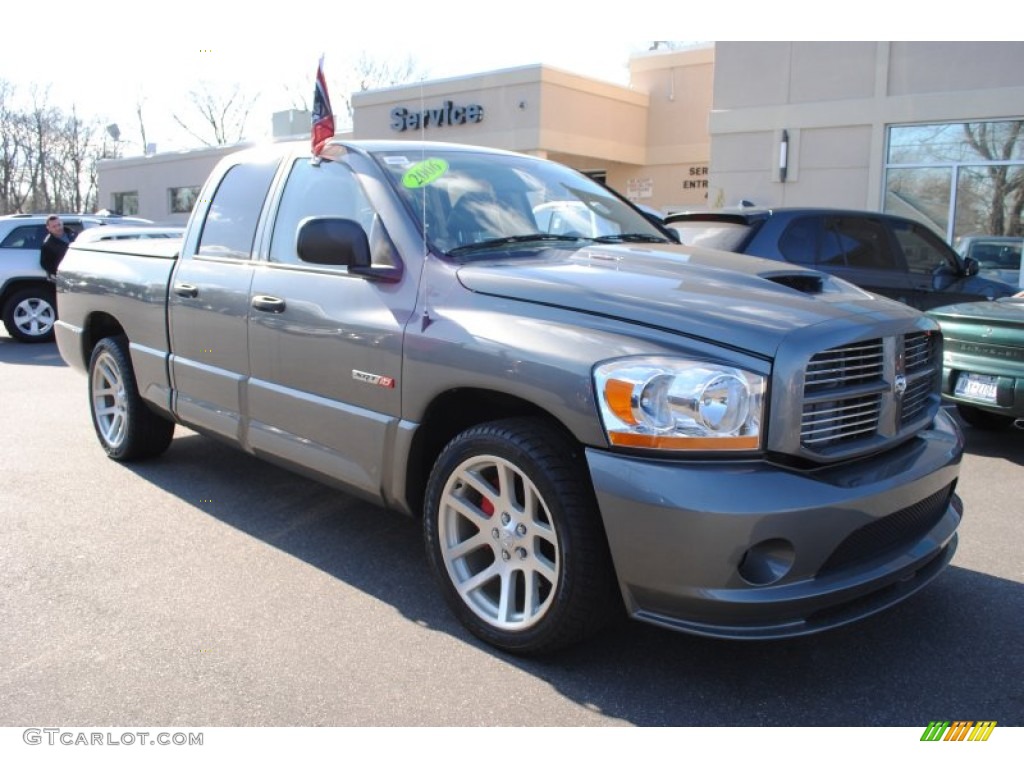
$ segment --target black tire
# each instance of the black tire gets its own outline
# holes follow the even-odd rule
[[[175,423],[151,411],[139,395],[126,339],[120,336],[103,338],[92,351],[89,366],[89,399],[93,425],[102,447],[112,459],[125,462],[158,456],[167,449],[173,437]]]
[[[26,343],[45,343],[54,341],[54,324],[57,318],[55,295],[54,291],[49,285],[34,285],[14,291],[3,306],[3,322],[8,333],[17,340]]]
[[[440,454],[430,475],[425,499],[424,534],[429,563],[453,612],[474,635],[501,650],[525,655],[551,652],[589,637],[615,617],[624,615],[608,547],[581,450],[544,422],[532,419],[511,419],[474,426],[455,437]]]
[[[993,413],[979,408],[958,403],[957,408],[959,416],[968,424],[977,429],[990,431],[1006,429],[1014,423],[1014,417]]]

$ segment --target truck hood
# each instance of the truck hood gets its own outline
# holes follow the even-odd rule
[[[477,293],[591,313],[704,339],[771,358],[785,336],[798,328],[861,317],[866,322],[920,315],[916,310],[866,292],[834,276],[780,262],[724,252],[678,246],[640,245],[601,245],[578,249],[551,248],[538,252],[515,251],[500,258],[467,264],[457,269],[461,285]]]

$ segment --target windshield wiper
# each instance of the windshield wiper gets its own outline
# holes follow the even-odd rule
[[[636,233],[621,233],[617,234],[606,235],[592,238],[593,242],[602,243],[631,242],[662,243],[672,242],[666,237]]]
[[[528,234],[511,236],[490,239],[451,248],[447,252],[452,255],[474,250],[483,250],[501,247],[506,245],[531,242],[576,242],[590,239],[580,236],[564,235],[541,233]]]

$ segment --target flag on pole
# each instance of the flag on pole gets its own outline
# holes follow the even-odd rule
[[[334,136],[335,130],[333,112],[331,107],[326,83],[323,71],[323,55],[319,61],[316,77],[315,89],[312,112],[312,146],[314,157],[319,155],[325,143]]]

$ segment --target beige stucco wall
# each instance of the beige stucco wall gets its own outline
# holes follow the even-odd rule
[[[894,42],[888,44],[890,64],[888,82],[888,94],[894,96],[933,93],[945,93],[992,90],[1008,88],[1019,90],[1024,80],[1024,43],[1020,42]],[[1006,30],[1010,37],[1021,34],[1012,22]],[[1018,103],[1006,106],[1019,115],[1023,104]]]
[[[730,206],[745,198],[761,205],[827,205],[881,210],[887,129],[889,125],[1021,117],[1024,112],[1024,43],[954,42],[718,42],[714,81],[714,106],[710,118],[710,204]],[[779,181],[779,144],[784,128],[790,136],[787,182]]]
[[[648,112],[645,160],[639,168],[616,163],[609,170],[608,181],[611,186],[638,201],[666,211],[706,206],[707,201],[710,148],[708,121],[712,106],[715,48],[707,45],[671,52],[658,52],[635,56],[630,63],[630,83],[632,88],[648,94]]]
[[[578,157],[601,163],[617,160],[638,164],[644,160],[647,123],[647,95],[622,86],[596,81],[549,67],[538,65],[353,94],[353,136],[357,139],[390,139],[429,140],[474,144],[553,157]],[[398,108],[417,111],[437,109],[449,100],[457,106],[478,105],[484,110],[480,122],[455,125],[429,125],[418,130],[400,131],[392,128],[391,110]]]
[[[170,188],[201,185],[219,160],[228,153],[239,149],[240,145],[231,146],[171,153],[165,153],[152,156],[102,161],[98,164],[98,199],[101,207],[111,207],[113,203],[112,197],[113,193],[137,192],[139,200],[139,216],[161,223],[174,224],[185,224],[189,214],[172,214],[170,210]]]
[[[705,205],[709,153],[708,122],[712,100],[714,48],[709,45],[687,50],[636,56],[630,63],[630,87],[596,81],[553,68],[538,65],[353,95],[355,138],[417,138],[484,145],[543,156],[585,171],[604,171],[608,185],[642,203],[658,208]],[[474,125],[428,127],[416,133],[396,131],[390,127],[392,109],[426,110],[438,107],[449,100],[458,105],[479,104],[485,109],[485,119]]]

